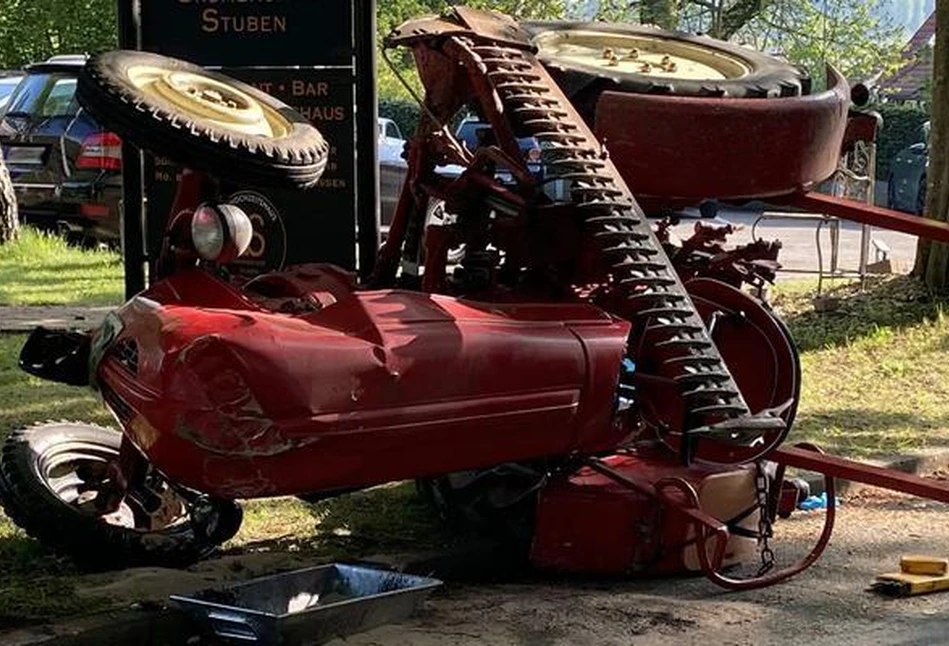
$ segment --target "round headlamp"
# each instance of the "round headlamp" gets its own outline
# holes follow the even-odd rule
[[[246,251],[252,239],[253,231],[252,223],[244,211],[235,205],[207,203],[196,208],[191,221],[191,235],[194,248],[198,255],[203,259],[221,264],[228,264]]]

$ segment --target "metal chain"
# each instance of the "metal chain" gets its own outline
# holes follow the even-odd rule
[[[757,573],[759,578],[774,568],[775,556],[769,542],[773,534],[773,529],[769,501],[769,480],[762,459],[755,462],[756,469],[755,480],[756,495],[759,514],[758,525],[758,546],[761,563]]]

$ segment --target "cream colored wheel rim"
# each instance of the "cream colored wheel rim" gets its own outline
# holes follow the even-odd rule
[[[748,75],[752,68],[739,57],[696,44],[654,36],[623,34],[592,30],[563,30],[541,33],[534,41],[545,58],[571,65],[580,65],[607,73],[635,74],[649,77],[713,82],[740,78]]]
[[[261,103],[246,93],[228,84],[198,73],[183,71],[171,71],[152,66],[132,66],[128,71],[128,78],[137,89],[147,96],[160,99],[191,116],[212,122],[223,129],[243,134],[275,138],[287,136],[292,128],[289,121],[273,109]]]

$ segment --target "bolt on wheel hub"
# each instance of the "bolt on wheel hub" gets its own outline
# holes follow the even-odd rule
[[[133,84],[143,92],[172,104],[176,108],[210,121],[220,126],[238,133],[275,138],[286,136],[291,130],[291,124],[281,115],[235,87],[200,74],[181,71],[169,71],[150,66],[138,66],[129,69],[128,75]]]
[[[565,63],[629,74],[645,74],[652,77],[712,81],[736,79],[748,75],[752,68],[738,57],[696,44],[655,36],[622,34],[592,30],[556,30],[541,34],[535,39],[540,55],[546,59]]]

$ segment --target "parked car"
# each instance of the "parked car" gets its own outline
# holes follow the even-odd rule
[[[392,220],[400,192],[406,176],[407,162],[401,157],[405,141],[397,125],[391,119],[379,118],[379,147],[381,220],[384,232]],[[466,117],[459,125],[455,133],[456,138],[474,152],[480,147],[494,142],[491,126],[474,117]],[[518,139],[521,152],[528,161],[528,167],[539,179],[543,174],[540,144],[532,137]],[[464,169],[459,166],[451,165],[438,168],[437,173],[450,177],[459,175]],[[503,168],[498,170],[498,177],[504,181],[514,182],[510,172]],[[441,205],[431,205],[429,217],[442,218]]]
[[[483,145],[489,145],[495,143],[493,132],[490,125],[474,117],[467,117],[459,125],[456,131],[456,138],[467,145],[469,150],[473,152]],[[533,137],[518,138],[519,147],[523,156],[528,162],[528,169],[540,178],[543,172],[541,161],[541,149],[538,140]],[[498,175],[503,178],[505,174],[509,178],[511,173],[501,170]]]
[[[902,150],[892,159],[888,179],[888,208],[921,215],[925,211],[926,197],[930,122],[926,122],[922,128],[922,140]]]
[[[75,96],[78,72],[86,62],[86,56],[55,56],[44,62],[29,66],[24,77],[9,98],[6,111],[0,121],[0,144],[13,181],[22,221],[62,232],[77,242],[118,242],[120,235],[119,207],[121,196],[121,142],[118,136],[103,129],[78,103]]]
[[[1,118],[6,109],[10,97],[22,79],[24,74],[17,72],[0,72],[0,116]]]
[[[405,180],[407,172],[407,162],[402,156],[405,143],[403,136],[397,124],[389,118],[378,118],[379,128],[378,151],[380,185],[379,193],[380,197],[380,215],[382,224],[385,228],[391,223],[402,186]]]

